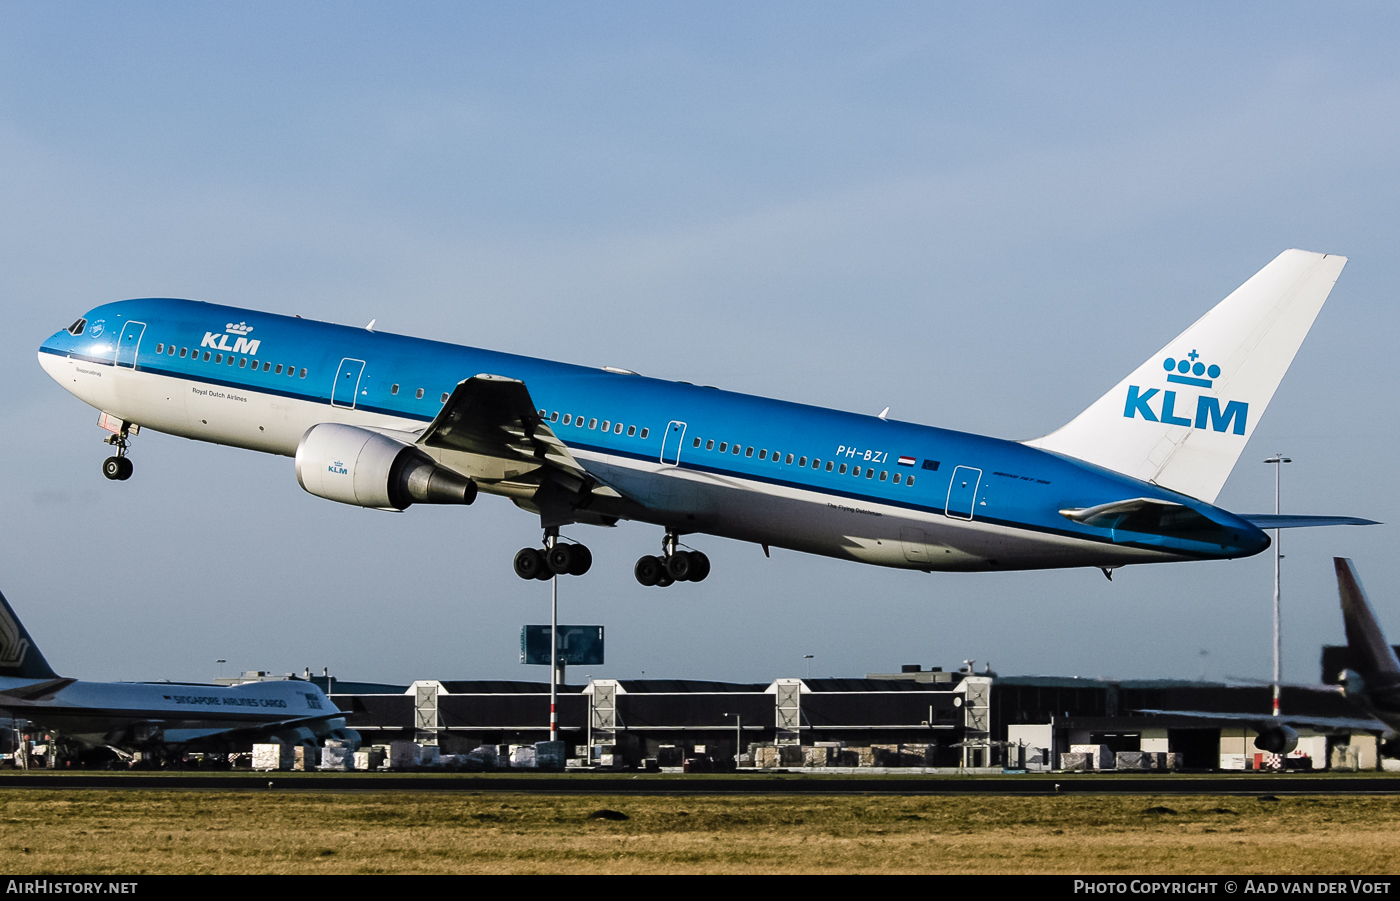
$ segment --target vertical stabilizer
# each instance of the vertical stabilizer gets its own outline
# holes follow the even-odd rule
[[[58,678],[32,640],[5,598],[0,593],[0,676],[40,679],[53,679]]]
[[[1077,458],[1213,503],[1345,265],[1345,257],[1287,249],[1067,425],[1046,436],[1024,443]]]
[[[1400,661],[1386,639],[1350,559],[1334,558],[1351,666],[1368,684],[1389,681],[1376,679],[1377,675],[1388,674],[1400,676]]]

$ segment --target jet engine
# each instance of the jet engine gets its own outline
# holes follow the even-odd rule
[[[478,493],[474,481],[442,467],[417,448],[369,429],[337,423],[322,423],[309,428],[299,443],[295,457],[296,472],[300,486],[313,495],[338,502],[364,507],[402,511],[414,503],[449,504],[472,504]]]
[[[1254,745],[1265,752],[1282,755],[1290,753],[1297,747],[1299,735],[1293,728],[1285,725],[1261,724],[1258,735],[1254,741]]]

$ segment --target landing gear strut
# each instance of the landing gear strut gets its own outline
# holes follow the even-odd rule
[[[634,575],[638,582],[645,586],[665,587],[677,582],[685,581],[698,582],[707,577],[710,571],[710,561],[703,552],[679,550],[677,546],[677,534],[669,530],[663,540],[663,552],[661,556],[643,556],[637,562],[634,569]]]
[[[116,449],[115,455],[107,458],[103,463],[103,475],[110,480],[126,480],[130,478],[133,472],[133,465],[130,459],[126,456],[129,445],[129,424],[123,423],[120,431],[108,436],[104,441]]]
[[[519,551],[514,558],[514,570],[521,579],[549,580],[557,575],[569,575],[582,576],[591,569],[592,555],[588,548],[581,544],[560,542],[557,528],[546,529],[543,549],[525,548]]]

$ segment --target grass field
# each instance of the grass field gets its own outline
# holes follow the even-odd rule
[[[473,794],[7,790],[0,792],[0,853],[12,874],[557,873],[1146,873],[1383,874],[1400,872],[1400,797],[1305,798],[1100,796],[1034,797],[634,797]],[[614,811],[627,819],[596,818],[599,811]]]

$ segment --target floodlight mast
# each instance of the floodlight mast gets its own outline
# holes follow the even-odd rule
[[[551,579],[552,594],[550,640],[551,644],[551,656],[550,661],[551,669],[550,692],[550,742],[557,742],[557,694],[558,672],[558,650],[557,627],[558,587],[559,577],[556,573]]]
[[[1281,551],[1280,540],[1281,529],[1274,528],[1274,537],[1273,639],[1272,700],[1272,716],[1280,716],[1281,650],[1280,603],[1281,599],[1280,578]],[[1280,453],[1276,453],[1263,462],[1275,465],[1275,516],[1280,515],[1280,477],[1282,464],[1294,462]]]

